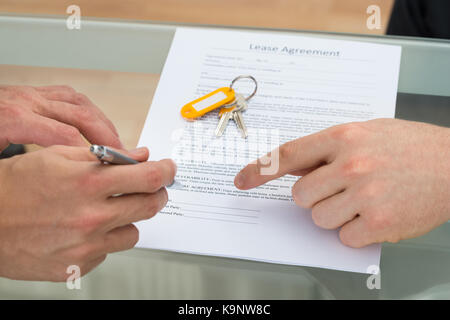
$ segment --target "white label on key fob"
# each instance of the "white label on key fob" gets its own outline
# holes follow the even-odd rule
[[[227,96],[222,92],[220,91],[215,94],[194,104],[193,105],[194,108],[199,109],[203,109],[207,107],[217,103],[227,98]]]

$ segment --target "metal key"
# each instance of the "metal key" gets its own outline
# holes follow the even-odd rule
[[[233,116],[233,112],[238,106],[238,104],[240,104],[242,109],[242,103],[245,102],[245,98],[240,94],[237,93],[234,100],[231,103],[227,104],[220,110],[219,115],[220,119],[215,131],[216,138],[222,136],[230,120],[234,118]]]
[[[233,119],[235,122],[241,134],[242,138],[246,139],[248,135],[248,131],[243,119],[242,112],[246,110],[248,106],[246,99],[241,95],[237,93],[236,98],[236,108],[230,112],[234,113],[233,114]]]
[[[233,115],[232,113],[234,109],[234,108],[229,111],[223,112],[221,116],[220,115],[220,119],[215,131],[215,136],[218,137],[222,136],[229,122]]]

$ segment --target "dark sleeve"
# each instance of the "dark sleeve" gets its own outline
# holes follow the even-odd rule
[[[8,147],[2,151],[0,151],[0,159],[8,158],[13,156],[25,153],[25,149],[23,145],[11,144]]]
[[[392,35],[397,35],[423,37],[439,38],[450,39],[450,0],[396,0],[392,12],[387,30],[387,34]]]

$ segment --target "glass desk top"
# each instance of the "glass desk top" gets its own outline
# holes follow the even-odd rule
[[[381,259],[381,289],[369,290],[366,285],[368,275],[306,267],[287,266],[233,259],[210,257],[141,249],[135,249],[110,255],[104,263],[82,279],[82,290],[67,290],[65,283],[31,282],[0,279],[0,298],[32,298],[50,299],[54,298],[119,299],[223,299],[358,298],[450,298],[450,224],[447,223],[422,237],[393,244],[384,244]],[[32,66],[147,73],[160,74],[176,28],[181,25],[135,21],[114,21],[103,19],[82,19],[81,30],[67,30],[65,17],[49,17],[0,15],[0,65]],[[192,27],[239,29],[255,32],[267,32],[285,34],[297,34],[334,39],[340,39],[402,45],[402,56],[396,117],[411,120],[428,122],[450,127],[450,41],[395,37],[324,33],[304,31],[188,25]]]

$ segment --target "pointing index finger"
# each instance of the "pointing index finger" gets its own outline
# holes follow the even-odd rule
[[[329,135],[327,130],[293,140],[286,143],[277,148],[267,155],[249,164],[239,172],[234,181],[237,188],[244,190],[250,189],[261,185],[265,183],[295,171],[304,170],[319,165],[324,162],[330,162],[335,152],[336,146]],[[265,174],[264,169],[268,167],[262,164],[268,163],[267,159],[270,159],[270,166],[276,168],[269,174]]]

